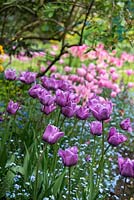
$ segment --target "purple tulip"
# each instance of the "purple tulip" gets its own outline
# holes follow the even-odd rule
[[[48,115],[53,112],[56,108],[56,105],[54,104],[52,104],[47,106],[45,105],[46,106],[43,105],[41,109],[41,111],[45,113],[47,115]]]
[[[120,124],[120,126],[123,130],[130,131],[128,130],[133,129],[131,127],[131,123],[130,118],[128,118],[124,119]]]
[[[10,102],[8,104],[7,108],[7,112],[10,114],[15,115],[20,106],[19,105],[18,103],[14,103],[11,99]]]
[[[88,119],[90,115],[89,110],[89,108],[83,106],[82,108],[82,106],[80,107],[76,110],[76,117],[79,119],[84,120]]]
[[[72,146],[74,147],[71,147],[65,150],[60,149],[58,152],[59,156],[61,156],[63,163],[65,166],[70,167],[76,165],[78,161],[78,148],[76,146]]]
[[[76,111],[76,104],[71,102],[67,105],[68,106],[62,107],[61,111],[63,115],[70,118],[74,116]]]
[[[66,106],[71,102],[75,102],[76,96],[75,94],[68,91],[63,91],[59,89],[56,91],[56,102],[59,106],[63,107]]]
[[[64,91],[74,92],[73,91],[72,85],[67,81],[63,80],[62,80],[58,80],[58,88]]]
[[[69,98],[70,93],[68,92],[63,92],[63,91],[58,89],[56,92],[56,101],[57,105],[58,105],[63,107],[67,105],[70,99]]]
[[[52,90],[50,89],[54,90],[58,89],[58,82],[54,77],[50,77],[50,78],[45,76],[41,78],[42,83],[43,87],[44,87],[49,90]]]
[[[37,98],[40,93],[44,91],[44,90],[40,84],[35,84],[37,85],[34,85],[30,88],[28,92],[31,97],[36,98]]]
[[[93,115],[96,119],[100,121],[107,120],[109,119],[112,112],[112,102],[110,101],[104,100],[103,98],[99,97],[95,97],[91,99],[90,99],[88,103],[88,105]]]
[[[113,146],[117,146],[122,143],[126,141],[127,139],[127,137],[122,134],[118,133],[115,127],[114,127],[110,128],[110,129],[108,137],[108,143],[112,145]]]
[[[102,122],[98,121],[94,121],[92,122],[91,122],[90,126],[90,130],[91,134],[99,136],[102,135]]]
[[[40,99],[41,95],[43,98],[43,95],[50,94],[51,94],[49,91],[44,88],[42,88],[38,91],[37,98]]]
[[[45,90],[43,90],[45,91],[40,94],[38,94],[38,97],[40,101],[43,105],[47,105],[48,106],[54,103],[55,101],[55,97],[51,95],[51,93]]]
[[[6,79],[9,80],[15,80],[16,78],[16,70],[12,69],[6,69],[4,73]]]
[[[130,177],[134,178],[134,160],[131,160],[128,158],[125,159],[121,157],[118,158],[118,163],[120,174],[125,177]]]
[[[19,80],[27,84],[31,84],[31,83],[35,82],[36,78],[36,74],[37,75],[35,72],[31,72],[27,71],[28,72],[21,72],[20,77],[19,75]]]
[[[43,140],[46,142],[50,144],[55,144],[60,138],[64,136],[64,133],[59,131],[59,130],[56,126],[52,125],[48,125],[44,132],[43,136]]]

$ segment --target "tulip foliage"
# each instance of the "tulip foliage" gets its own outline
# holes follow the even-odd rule
[[[131,143],[133,142],[133,113],[132,109],[134,105],[131,98],[126,95],[128,91],[128,86],[119,84],[117,69],[112,65],[115,65],[121,68],[125,62],[132,63],[134,59],[132,54],[122,53],[120,58],[115,57],[115,52],[110,53],[104,49],[104,45],[99,44],[94,51],[88,51],[88,46],[72,46],[69,53],[61,57],[57,66],[51,68],[49,75],[43,74],[43,69],[40,77],[40,72],[26,71],[19,72],[13,69],[7,68],[1,75],[2,90],[3,94],[0,98],[0,145],[1,149],[0,154],[0,199],[31,199],[36,200],[49,199],[62,200],[66,199],[70,200],[74,199],[107,200],[118,195],[120,199],[124,197],[126,190],[121,187],[120,194],[116,194],[116,187],[115,180],[123,180],[123,177],[133,182],[134,174],[134,160],[131,154],[125,155],[132,151]],[[73,58],[74,60],[69,64],[75,65],[77,62],[80,66],[75,69],[65,63]],[[126,72],[128,76],[133,75],[133,69]],[[64,68],[61,71],[61,62]],[[58,65],[59,70],[55,71]]]

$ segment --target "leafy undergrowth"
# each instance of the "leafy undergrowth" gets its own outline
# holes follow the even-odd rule
[[[66,56],[59,61],[58,66],[60,70],[51,69],[49,76],[44,76],[36,78],[36,73],[30,71],[18,73],[12,69],[8,69],[4,72],[0,74],[0,137],[0,144],[1,148],[0,157],[0,199],[6,199],[59,200],[68,199],[72,200],[95,199],[101,200],[124,199],[133,197],[133,179],[129,178],[125,179],[121,176],[121,172],[118,168],[118,157],[120,156],[133,159],[134,113],[134,98],[133,94],[122,80],[118,81],[118,76],[117,69],[113,67],[114,62],[120,66],[120,59],[110,54],[100,45],[96,50],[88,54],[91,58],[89,63],[89,57],[83,61],[85,55],[84,50],[73,49],[70,56]],[[121,127],[121,122],[127,118],[131,121],[130,129],[124,131]],[[111,127],[115,135],[115,137],[110,144],[109,140]],[[93,125],[94,134],[91,129],[91,125],[94,121],[102,128],[96,129]],[[125,74],[129,79],[133,74],[133,70],[131,70]],[[70,61],[72,59],[71,66],[66,66]],[[47,134],[46,132],[51,126],[51,131]],[[125,54],[130,58],[133,59],[132,55]],[[67,155],[62,152],[67,149]],[[112,63],[111,65],[109,59],[112,59]],[[109,56],[106,62],[106,56]],[[58,137],[54,135],[59,133]],[[126,65],[130,64],[125,61]],[[73,56],[74,50],[76,54]],[[59,149],[62,154],[59,154]]]

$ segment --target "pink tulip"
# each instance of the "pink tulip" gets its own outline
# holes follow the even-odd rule
[[[76,72],[77,72],[78,75],[84,77],[86,74],[87,73],[85,69],[81,68],[77,68]]]
[[[134,70],[130,69],[125,71],[128,76],[132,75],[133,73],[133,71]]]
[[[114,74],[113,72],[111,76],[113,81],[115,81],[119,78],[119,74],[118,74],[114,72]]]

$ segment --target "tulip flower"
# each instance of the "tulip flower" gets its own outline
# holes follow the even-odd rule
[[[58,105],[63,107],[67,105],[70,100],[70,93],[69,92],[65,92],[61,90],[58,89],[56,92],[56,102]]]
[[[38,94],[38,98],[43,105],[47,105],[48,106],[54,103],[55,101],[55,97],[51,95],[51,93],[45,90],[43,90],[45,91],[40,94]]]
[[[128,118],[124,119],[120,124],[120,127],[124,130],[129,131],[131,128],[131,123],[130,118]]]
[[[30,88],[28,92],[31,97],[35,98],[39,97],[38,96],[41,92],[42,91],[43,93],[44,90],[40,84],[35,84],[37,85],[34,85]]]
[[[58,89],[58,82],[54,77],[50,77],[50,78],[45,76],[41,78],[42,83],[43,87],[49,90],[53,89],[54,90]]]
[[[52,105],[43,105],[41,109],[41,111],[45,113],[47,115],[48,115],[53,112],[56,108],[56,105],[54,104],[50,104]]]
[[[73,93],[69,91],[63,91],[59,89],[56,91],[56,102],[59,106],[64,107],[68,105],[69,104],[71,103],[69,102],[77,102],[78,101],[78,97]]]
[[[36,78],[36,73],[27,71],[28,72],[21,72],[20,75],[19,80],[27,84],[31,84],[31,83],[35,82]]]
[[[133,75],[133,71],[134,70],[130,69],[125,71],[128,76]]]
[[[64,80],[57,80],[58,82],[58,88],[64,91],[71,91],[69,92],[73,91],[73,87],[72,86],[68,81]]]
[[[132,82],[128,82],[128,88],[134,88],[134,83]]]
[[[126,141],[127,139],[127,137],[122,134],[118,133],[115,127],[114,127],[110,128],[110,129],[108,137],[108,143],[112,145],[113,146],[117,146],[122,143]]]
[[[94,121],[92,122],[91,122],[90,126],[90,130],[91,134],[99,136],[102,135],[102,123],[99,121]]]
[[[79,76],[74,74],[70,74],[68,77],[68,79],[72,81],[73,82],[79,82],[80,78]]]
[[[51,144],[55,144],[60,138],[64,136],[64,134],[65,133],[61,132],[60,131],[56,126],[52,125],[49,124],[45,130],[43,134],[43,140],[48,143]]]
[[[118,163],[120,174],[125,177],[130,177],[134,178],[134,160],[130,160],[129,158],[124,159],[123,157],[119,157],[118,159]]]
[[[78,75],[83,77],[84,76],[85,76],[87,72],[86,71],[85,69],[81,68],[77,68],[76,72],[77,72]]]
[[[78,148],[76,146],[72,146],[74,147],[71,147],[65,150],[60,149],[58,152],[59,156],[63,157],[62,158],[63,164],[68,167],[70,167],[76,165],[78,161]]]
[[[65,66],[64,69],[65,72],[68,73],[72,71],[72,68],[68,66]]]
[[[15,80],[16,78],[16,70],[12,69],[6,69],[4,73],[6,79],[9,80]]]
[[[8,104],[7,108],[7,112],[10,114],[15,115],[17,111],[19,108],[19,104],[18,103],[14,103],[11,99],[10,102]]]
[[[70,118],[74,116],[76,111],[76,104],[71,102],[67,105],[68,106],[62,107],[61,111],[63,115]]]
[[[93,115],[96,119],[100,121],[107,120],[109,119],[112,112],[112,102],[110,101],[105,100],[102,98],[97,97],[93,97],[93,98],[89,100],[88,105]]]
[[[90,115],[89,110],[89,108],[83,106],[82,108],[82,106],[80,107],[76,110],[76,117],[82,120],[84,120],[88,119]]]

